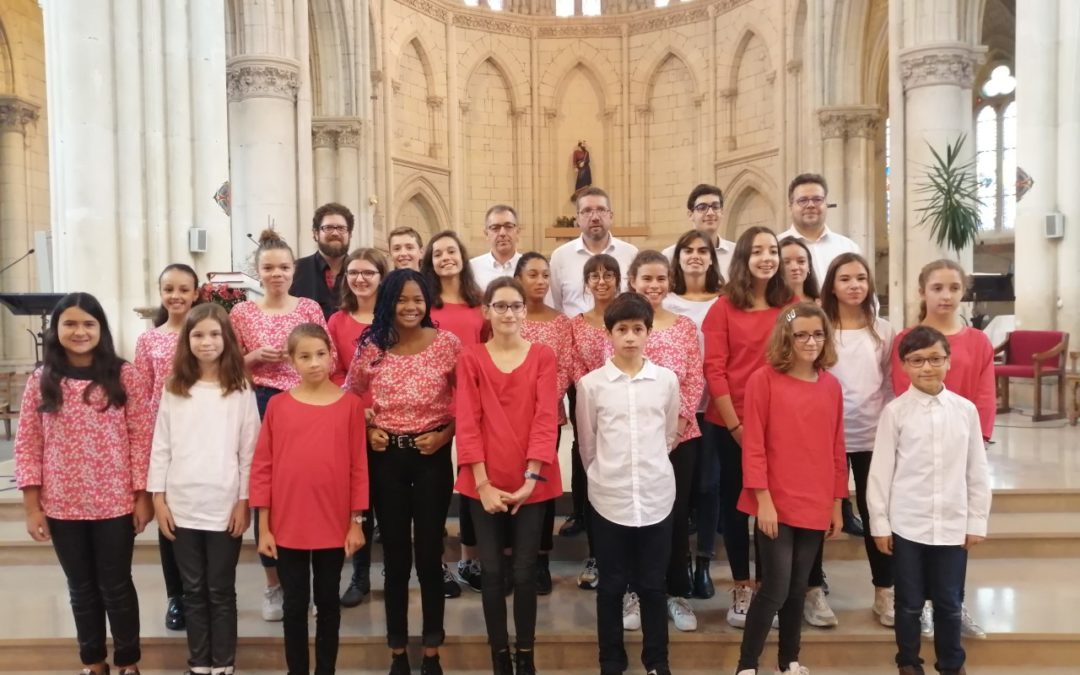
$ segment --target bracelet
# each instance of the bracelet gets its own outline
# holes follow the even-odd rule
[[[733,433],[744,425],[740,422],[733,427],[729,429],[729,433]]]
[[[540,482],[546,482],[547,478],[538,473],[527,470],[524,473],[524,479],[531,479]]]
[[[476,485],[476,490],[479,491],[482,487],[487,486],[491,484],[491,482],[489,479],[485,479]]]

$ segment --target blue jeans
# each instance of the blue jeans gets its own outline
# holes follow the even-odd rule
[[[938,546],[915,543],[893,533],[893,569],[895,585],[895,634],[898,650],[896,661],[897,666],[914,666],[920,673],[922,661],[919,656],[920,642],[920,616],[926,599],[933,601],[934,624],[935,668],[944,673],[959,671],[964,666],[966,654],[961,644],[961,608],[968,553],[962,546]]]

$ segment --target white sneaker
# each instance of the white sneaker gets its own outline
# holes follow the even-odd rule
[[[312,600],[309,604],[309,610],[312,617],[317,617],[318,613],[317,607]]]
[[[741,670],[735,675],[756,675],[757,670],[751,669],[747,669],[743,670]]]
[[[267,587],[264,591],[261,614],[264,621],[281,621],[283,618],[283,591],[280,585],[271,587]]]
[[[872,610],[877,617],[882,626],[891,627],[895,625],[894,589],[890,587],[888,588],[875,588],[875,598]]]
[[[782,671],[776,670],[777,675],[810,675],[809,669],[804,666],[802,666],[797,662],[791,662],[787,670]]]
[[[579,575],[578,580],[578,587],[585,590],[596,590],[598,583],[598,568],[596,558],[588,558],[585,562],[585,566],[583,570]]]
[[[635,631],[640,630],[641,624],[640,605],[638,595],[633,592],[629,592],[624,595],[623,604],[623,628],[627,631]]]
[[[932,603],[926,600],[920,616],[920,631],[923,636],[933,636],[934,632],[934,625]]]
[[[822,588],[818,587],[809,589],[806,595],[804,606],[804,620],[810,625],[818,627],[833,627],[837,626],[838,622],[837,618],[827,601]]]
[[[963,637],[978,639],[984,639],[987,637],[983,628],[977,624],[968,611],[966,604],[962,604],[961,609],[961,632]]]
[[[697,631],[697,621],[696,616],[690,604],[687,599],[680,597],[669,597],[667,601],[667,607],[669,616],[673,621],[676,629],[684,632]]]
[[[753,596],[753,590],[748,586],[736,586],[732,591],[732,603],[728,610],[726,619],[729,625],[738,628],[744,628],[745,626],[747,613]]]

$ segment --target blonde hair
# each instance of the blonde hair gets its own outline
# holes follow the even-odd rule
[[[795,341],[793,323],[796,318],[820,318],[826,338],[821,350],[813,365],[816,370],[828,369],[837,363],[837,356],[834,340],[834,330],[824,311],[817,304],[810,302],[801,302],[781,310],[768,340],[765,360],[777,371],[785,373],[791,370],[795,365],[794,346]]]
[[[924,265],[920,272],[918,279],[918,285],[920,293],[924,293],[928,281],[933,272],[941,270],[952,270],[958,273],[960,277],[962,290],[966,290],[967,286],[967,274],[963,267],[955,261],[943,258],[931,262]],[[925,300],[920,300],[918,320],[920,323],[927,317],[927,309]]]

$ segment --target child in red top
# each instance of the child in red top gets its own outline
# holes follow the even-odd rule
[[[756,533],[762,565],[762,583],[748,610],[738,669],[739,675],[754,675],[774,617],[779,612],[779,672],[786,675],[804,673],[798,663],[803,607],[810,568],[826,531],[831,539],[842,532],[841,499],[847,496],[847,465],[843,424],[843,396],[839,381],[825,370],[837,362],[832,329],[821,308],[812,303],[799,303],[779,316],[768,343],[768,365],[755,372],[747,382],[743,443],[743,488],[738,504],[741,511],[756,517]]]
[[[702,325],[704,340],[704,370],[711,403],[705,413],[706,423],[712,425],[710,437],[714,439],[713,447],[702,451],[719,453],[721,468],[720,494],[724,544],[734,583],[732,603],[727,613],[727,622],[734,627],[743,627],[753,593],[749,568],[750,543],[747,516],[736,507],[743,484],[741,448],[743,433],[742,423],[746,384],[752,373],[765,364],[765,344],[782,308],[793,300],[793,295],[783,278],[777,237],[768,227],[756,226],[745,231],[738,240],[729,269],[729,277],[720,297],[709,310]]]
[[[260,554],[276,559],[284,595],[284,630],[286,661],[290,673],[309,673],[308,624],[307,615],[313,587],[316,612],[315,672],[333,673],[337,658],[340,615],[338,592],[343,559],[365,545],[361,524],[369,500],[365,439],[364,411],[360,399],[334,385],[329,379],[333,361],[329,336],[317,324],[302,324],[293,329],[287,340],[287,352],[292,365],[301,376],[301,383],[282,396],[274,397],[267,407],[251,468],[249,503],[260,511]]]
[[[536,561],[546,504],[561,493],[561,479],[556,458],[556,358],[550,347],[528,342],[519,334],[525,311],[524,289],[511,277],[500,277],[490,283],[484,297],[485,318],[492,324],[492,338],[485,344],[466,347],[459,360],[457,372],[457,449],[460,471],[456,486],[463,497],[463,507],[472,510],[483,571],[483,607],[495,673],[534,672],[533,651],[536,616]],[[511,670],[503,580],[508,562],[513,567],[516,668]],[[509,562],[504,556],[505,548],[513,548]]]
[[[136,343],[134,366],[141,377],[151,397],[151,417],[156,419],[158,406],[166,381],[170,375],[177,344],[177,338],[183,327],[187,316],[198,298],[198,277],[194,270],[186,264],[176,263],[166,266],[160,274],[158,281],[161,304],[154,316],[155,328],[141,334]],[[165,617],[165,628],[172,630],[184,630],[186,626],[182,599],[183,587],[171,540],[158,531],[159,551],[168,602]]]
[[[148,394],[134,368],[116,355],[108,323],[100,303],[88,293],[74,293],[64,296],[53,310],[44,338],[44,364],[29,377],[22,401],[20,422],[14,448],[16,485],[23,493],[27,531],[36,542],[51,541],[67,579],[84,672],[100,675],[108,673],[105,626],[107,606],[116,662],[120,675],[137,675],[140,657],[138,601],[131,574],[134,538],[153,517],[152,501],[146,487],[152,429]]]

